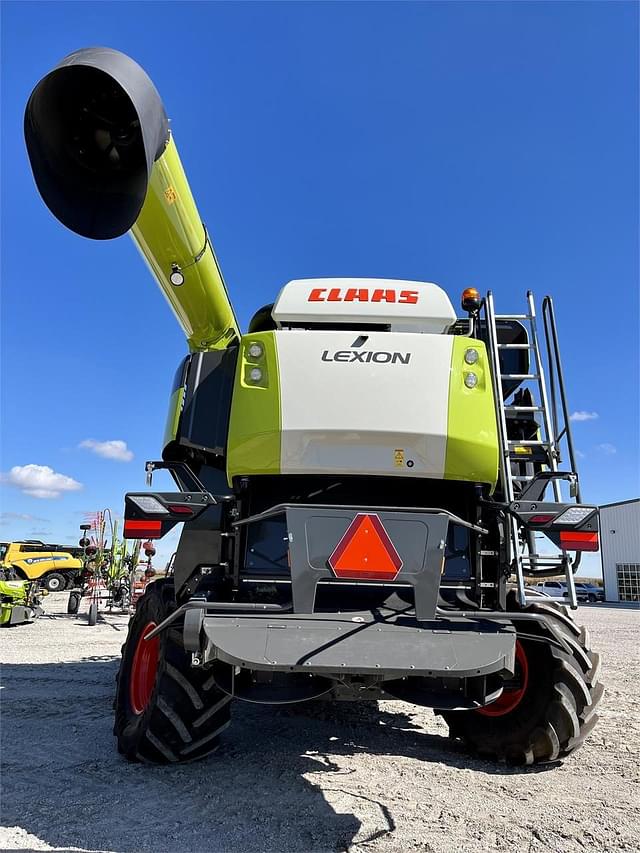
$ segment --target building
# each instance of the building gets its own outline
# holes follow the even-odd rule
[[[601,554],[606,601],[634,601],[640,603],[640,498],[600,506],[600,528]]]

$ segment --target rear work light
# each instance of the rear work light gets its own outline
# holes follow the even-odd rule
[[[142,495],[138,495],[134,497],[131,495],[130,500],[137,505],[142,512],[146,514],[158,514],[167,515],[168,511],[162,503],[152,496]]]
[[[556,524],[578,525],[594,512],[594,507],[574,506],[566,510],[554,520]]]

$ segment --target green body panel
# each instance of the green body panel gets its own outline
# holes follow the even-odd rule
[[[30,583],[29,581],[15,580],[0,580],[0,596],[5,599],[9,599],[17,603],[25,603],[27,599],[27,595]]]
[[[0,626],[7,626],[11,624],[17,624],[21,622],[28,621],[31,617],[31,608],[27,609],[27,605],[28,593],[30,585],[30,581],[10,580],[12,581],[0,580]]]
[[[162,155],[156,162],[151,173],[145,201],[131,234],[176,316],[186,336],[191,352],[225,348],[240,333],[216,258],[197,209],[172,136]],[[171,283],[170,277],[173,265],[178,265],[185,281],[178,286]]]
[[[227,476],[230,486],[235,476],[247,474],[279,474],[281,454],[281,423],[280,390],[275,332],[262,332],[243,337],[236,369],[227,446]],[[258,342],[263,349],[263,354],[256,358],[250,356],[248,352],[250,346]],[[259,368],[263,376],[257,381],[250,379],[250,370]]]
[[[444,478],[450,480],[487,483],[495,487],[498,478],[499,446],[493,389],[487,353],[483,342],[462,336],[454,336],[449,391],[447,442]],[[465,364],[464,355],[467,348],[474,348],[479,354],[479,360],[473,365]],[[473,388],[467,388],[464,383],[464,375],[470,372],[476,373],[478,384]]]
[[[170,398],[163,442],[163,447],[165,447],[177,438],[180,416],[182,412],[185,390],[184,385],[174,390]]]

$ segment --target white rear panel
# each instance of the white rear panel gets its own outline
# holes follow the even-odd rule
[[[380,332],[369,333],[290,330],[276,333],[280,382],[282,427],[281,474],[353,474],[443,477],[446,449],[450,367],[453,340],[451,336]]]
[[[370,324],[391,325],[391,331],[415,331],[438,334],[445,332],[456,321],[456,315],[445,291],[433,283],[380,279],[306,279],[290,281],[281,291],[272,310],[272,316],[279,327],[291,325],[336,324]]]

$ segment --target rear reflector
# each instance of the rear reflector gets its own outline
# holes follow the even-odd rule
[[[393,581],[402,567],[402,562],[378,515],[359,513],[355,517],[328,560],[330,567],[338,578]]]
[[[185,505],[169,505],[168,508],[169,511],[174,514],[188,515],[190,516],[194,514],[193,508]]]
[[[560,546],[563,550],[584,551],[599,551],[598,532],[584,532],[568,530],[560,532]]]
[[[550,514],[545,515],[537,515],[529,518],[528,521],[529,524],[545,524],[553,520],[555,516]]]

